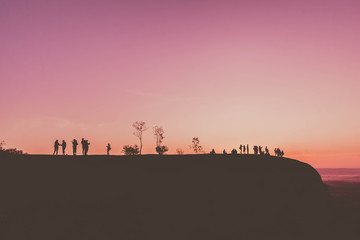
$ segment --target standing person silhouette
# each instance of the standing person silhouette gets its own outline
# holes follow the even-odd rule
[[[106,147],[107,149],[107,154],[108,156],[111,149],[111,147],[109,143],[108,144]]]
[[[82,154],[85,155],[85,141],[83,137],[81,142],[82,146]]]
[[[261,155],[263,155],[262,146],[258,146],[260,154]]]
[[[256,156],[258,153],[258,147],[256,146],[253,147],[254,153]]]
[[[248,155],[249,153],[249,144],[247,144],[246,149]]]
[[[266,145],[265,149],[265,153],[266,155],[270,155],[269,150]]]
[[[62,152],[64,156],[65,154],[65,152],[67,144],[66,144],[65,140],[63,140],[61,145],[62,147]]]
[[[240,154],[242,154],[242,145],[239,146]]]
[[[57,139],[54,144],[54,150],[53,155],[58,155],[58,149],[60,144]]]
[[[73,155],[76,155],[78,142],[77,141],[76,139],[73,139],[72,143],[73,147]]]
[[[89,144],[88,140],[86,140],[84,141],[85,149],[85,155],[87,155],[89,148],[90,142]]]

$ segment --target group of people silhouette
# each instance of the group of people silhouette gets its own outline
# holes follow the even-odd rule
[[[253,148],[254,152],[255,155],[259,155],[257,154],[264,155],[270,155],[270,154],[269,150],[267,146],[265,148],[263,152],[263,147],[261,146],[256,146],[256,144]]]
[[[62,151],[64,156],[65,155],[66,145],[67,145],[64,139],[62,142],[62,143],[61,145],[57,139],[54,144],[54,150],[53,155],[58,155],[59,146],[62,146]]]
[[[271,155],[267,146],[264,149],[262,146],[258,146],[256,144],[253,148],[254,154],[257,155]],[[242,154],[249,154],[249,144],[245,145],[240,145],[239,149],[240,151],[239,153]],[[274,150],[275,156],[279,157],[283,157],[284,155],[284,151],[279,149],[280,148],[275,148]],[[238,152],[236,149],[232,149],[231,154],[238,154]],[[209,153],[212,154],[216,154],[214,149],[211,149],[213,150]],[[227,152],[224,148],[223,153],[223,154],[227,154]]]
[[[53,155],[58,155],[59,146],[62,146],[62,154],[65,155],[66,145],[67,145],[65,140],[63,140],[61,145],[57,139],[54,144],[54,150]],[[89,145],[90,145],[89,141],[82,138],[81,142],[82,148],[82,155],[87,155],[89,150]],[[77,140],[75,139],[74,138],[72,142],[73,150],[73,155],[77,155],[77,146],[79,145]],[[111,154],[110,153],[111,147],[109,143],[108,143],[106,147],[107,151],[107,155]]]
[[[270,155],[270,154],[269,150],[267,146],[265,148],[263,152],[263,147],[261,146],[254,146],[253,148],[255,156],[256,155],[258,154],[263,155]],[[278,157],[283,157],[284,155],[284,151],[278,148],[275,148],[274,151],[274,155]]]
[[[239,146],[240,154],[249,154],[249,144],[245,145],[241,145]]]
[[[62,154],[65,155],[66,148],[67,144],[65,140],[63,140],[61,145],[57,139],[54,144],[54,150],[53,155],[58,155],[59,146],[63,147],[62,148]],[[89,141],[82,138],[81,145],[82,143],[82,153],[83,155],[87,155],[89,149],[89,145],[90,145]],[[73,155],[77,155],[77,146],[79,145],[76,139],[73,139],[72,143],[73,149]]]
[[[275,148],[274,150],[275,156],[279,157],[283,157],[284,155],[284,151],[278,148]]]

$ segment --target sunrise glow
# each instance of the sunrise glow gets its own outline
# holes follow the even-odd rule
[[[268,146],[272,154],[275,146],[284,149],[285,155],[311,164],[316,167],[360,167],[360,93],[360,2],[351,0],[339,1],[318,0],[306,1],[109,1],[37,1],[27,4],[16,1],[0,1],[0,82],[1,117],[0,122],[0,139],[6,142],[6,147],[15,147],[31,154],[52,154],[55,139],[70,141],[84,137],[91,142],[89,154],[106,154],[106,144],[112,143],[112,154],[121,154],[122,145],[139,143],[133,133],[132,122],[144,120],[149,128],[144,134],[144,154],[155,154],[155,139],[151,128],[156,125],[163,126],[165,133],[164,144],[170,148],[168,154],[175,154],[178,147],[191,154],[189,147],[192,137],[198,137],[206,152],[236,149],[241,144]]]

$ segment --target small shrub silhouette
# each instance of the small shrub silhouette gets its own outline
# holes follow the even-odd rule
[[[162,155],[166,152],[168,151],[168,147],[166,146],[157,146],[156,148],[156,152],[160,155]]]
[[[130,145],[124,145],[123,148],[122,152],[126,155],[138,155],[140,151],[138,146],[135,144],[134,146]]]

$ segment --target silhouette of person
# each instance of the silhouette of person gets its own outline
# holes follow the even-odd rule
[[[247,144],[246,149],[248,155],[249,153],[249,144]]]
[[[85,155],[87,155],[89,148],[90,142],[89,144],[88,140],[85,140],[84,144],[85,146]]]
[[[58,155],[58,149],[60,144],[57,139],[54,144],[54,150],[53,155]]]
[[[223,153],[223,154],[227,154],[226,150],[224,148]]]
[[[262,146],[259,146],[259,149],[260,155],[263,155]]]
[[[107,149],[107,154],[108,156],[111,149],[111,147],[109,143],[108,144],[106,147]]]
[[[258,147],[256,146],[253,147],[254,153],[256,156],[258,153]]]
[[[66,144],[65,140],[63,140],[61,145],[62,147],[63,156],[64,154],[65,156],[65,152],[67,144]]]
[[[77,141],[76,139],[73,139],[72,143],[73,147],[73,155],[76,155],[78,142]]]
[[[266,155],[270,155],[269,150],[266,145],[265,149],[265,153]]]
[[[281,157],[285,156],[284,155],[284,151],[282,149],[281,151]]]
[[[82,146],[82,154],[85,155],[85,147],[86,149],[85,145],[85,141],[83,137],[81,142]]]
[[[214,149],[211,149],[213,150],[209,153],[212,154],[216,154]]]
[[[242,154],[242,145],[239,146],[240,154]]]

